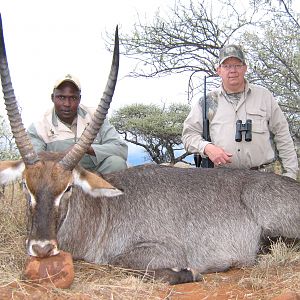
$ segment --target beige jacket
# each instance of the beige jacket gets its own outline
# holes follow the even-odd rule
[[[284,115],[278,104],[270,92],[265,88],[246,82],[246,86],[244,94],[236,107],[226,99],[226,95],[222,87],[212,92],[207,96],[208,118],[211,119],[209,128],[212,143],[233,154],[232,163],[225,166],[237,168],[248,168],[255,167],[272,162],[275,159],[274,142],[284,169],[284,175],[296,179],[298,171],[298,161],[293,141],[290,134],[288,124]],[[203,99],[201,99],[193,107],[184,123],[182,138],[183,143],[186,150],[192,153],[199,153],[204,156],[203,151],[208,142],[203,139],[203,124],[202,103]],[[236,122],[239,118],[244,124],[247,118],[252,120],[252,141],[246,143],[243,132],[243,138],[241,142],[235,142]]]

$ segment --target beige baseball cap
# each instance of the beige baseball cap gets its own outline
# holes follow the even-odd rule
[[[220,65],[228,58],[233,57],[238,58],[244,65],[245,63],[245,56],[243,51],[240,46],[234,45],[227,45],[220,50],[219,57],[219,65]]]
[[[71,82],[77,87],[80,92],[81,90],[81,86],[79,80],[74,76],[70,74],[68,74],[63,77],[57,80],[54,86],[54,89],[58,88],[62,83],[68,81],[66,82]]]

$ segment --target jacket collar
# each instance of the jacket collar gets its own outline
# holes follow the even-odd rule
[[[251,85],[247,79],[245,79],[245,95],[247,95],[250,91],[251,93]],[[224,89],[222,83],[219,88],[217,90],[219,95],[224,94],[222,95],[226,95],[226,91]]]

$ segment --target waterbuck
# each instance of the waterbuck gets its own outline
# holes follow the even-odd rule
[[[1,78],[5,102],[12,131],[22,158],[20,161],[4,161],[0,163],[0,184],[5,184],[12,180],[22,177],[29,208],[27,250],[30,255],[42,258],[58,254],[59,249],[71,252],[73,257],[100,264],[110,264],[140,270],[153,270],[156,278],[162,279],[170,283],[179,283],[200,280],[200,273],[223,271],[231,267],[249,266],[255,263],[261,240],[268,236],[282,236],[290,238],[300,238],[300,186],[298,182],[275,174],[246,170],[234,170],[222,168],[208,169],[183,169],[164,166],[141,166],[102,176],[94,174],[83,169],[77,164],[93,140],[107,113],[116,83],[119,61],[118,34],[116,30],[115,45],[111,70],[105,91],[92,122],[88,126],[77,144],[68,153],[36,153],[24,128],[12,87],[6,55],[1,23],[0,57],[1,63]]]

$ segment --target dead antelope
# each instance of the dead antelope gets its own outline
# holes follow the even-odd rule
[[[179,283],[200,280],[200,273],[223,271],[233,266],[238,267],[251,265],[255,262],[262,238],[282,235],[289,238],[300,238],[300,184],[294,180],[273,174],[244,170],[220,169],[184,169],[161,166],[140,166],[100,177],[79,167],[78,163],[98,131],[107,113],[116,83],[119,62],[118,35],[116,30],[115,45],[112,66],[106,88],[92,123],[88,126],[77,144],[67,154],[39,153],[35,152],[23,126],[12,87],[5,50],[3,32],[0,40],[1,78],[5,102],[13,134],[21,154],[23,160],[0,162],[0,185],[20,177],[24,178],[24,191],[29,205],[27,251],[31,256],[45,257],[57,254],[60,249],[71,252],[73,257],[100,264],[110,264],[141,270],[153,270],[156,277],[171,283]]]

